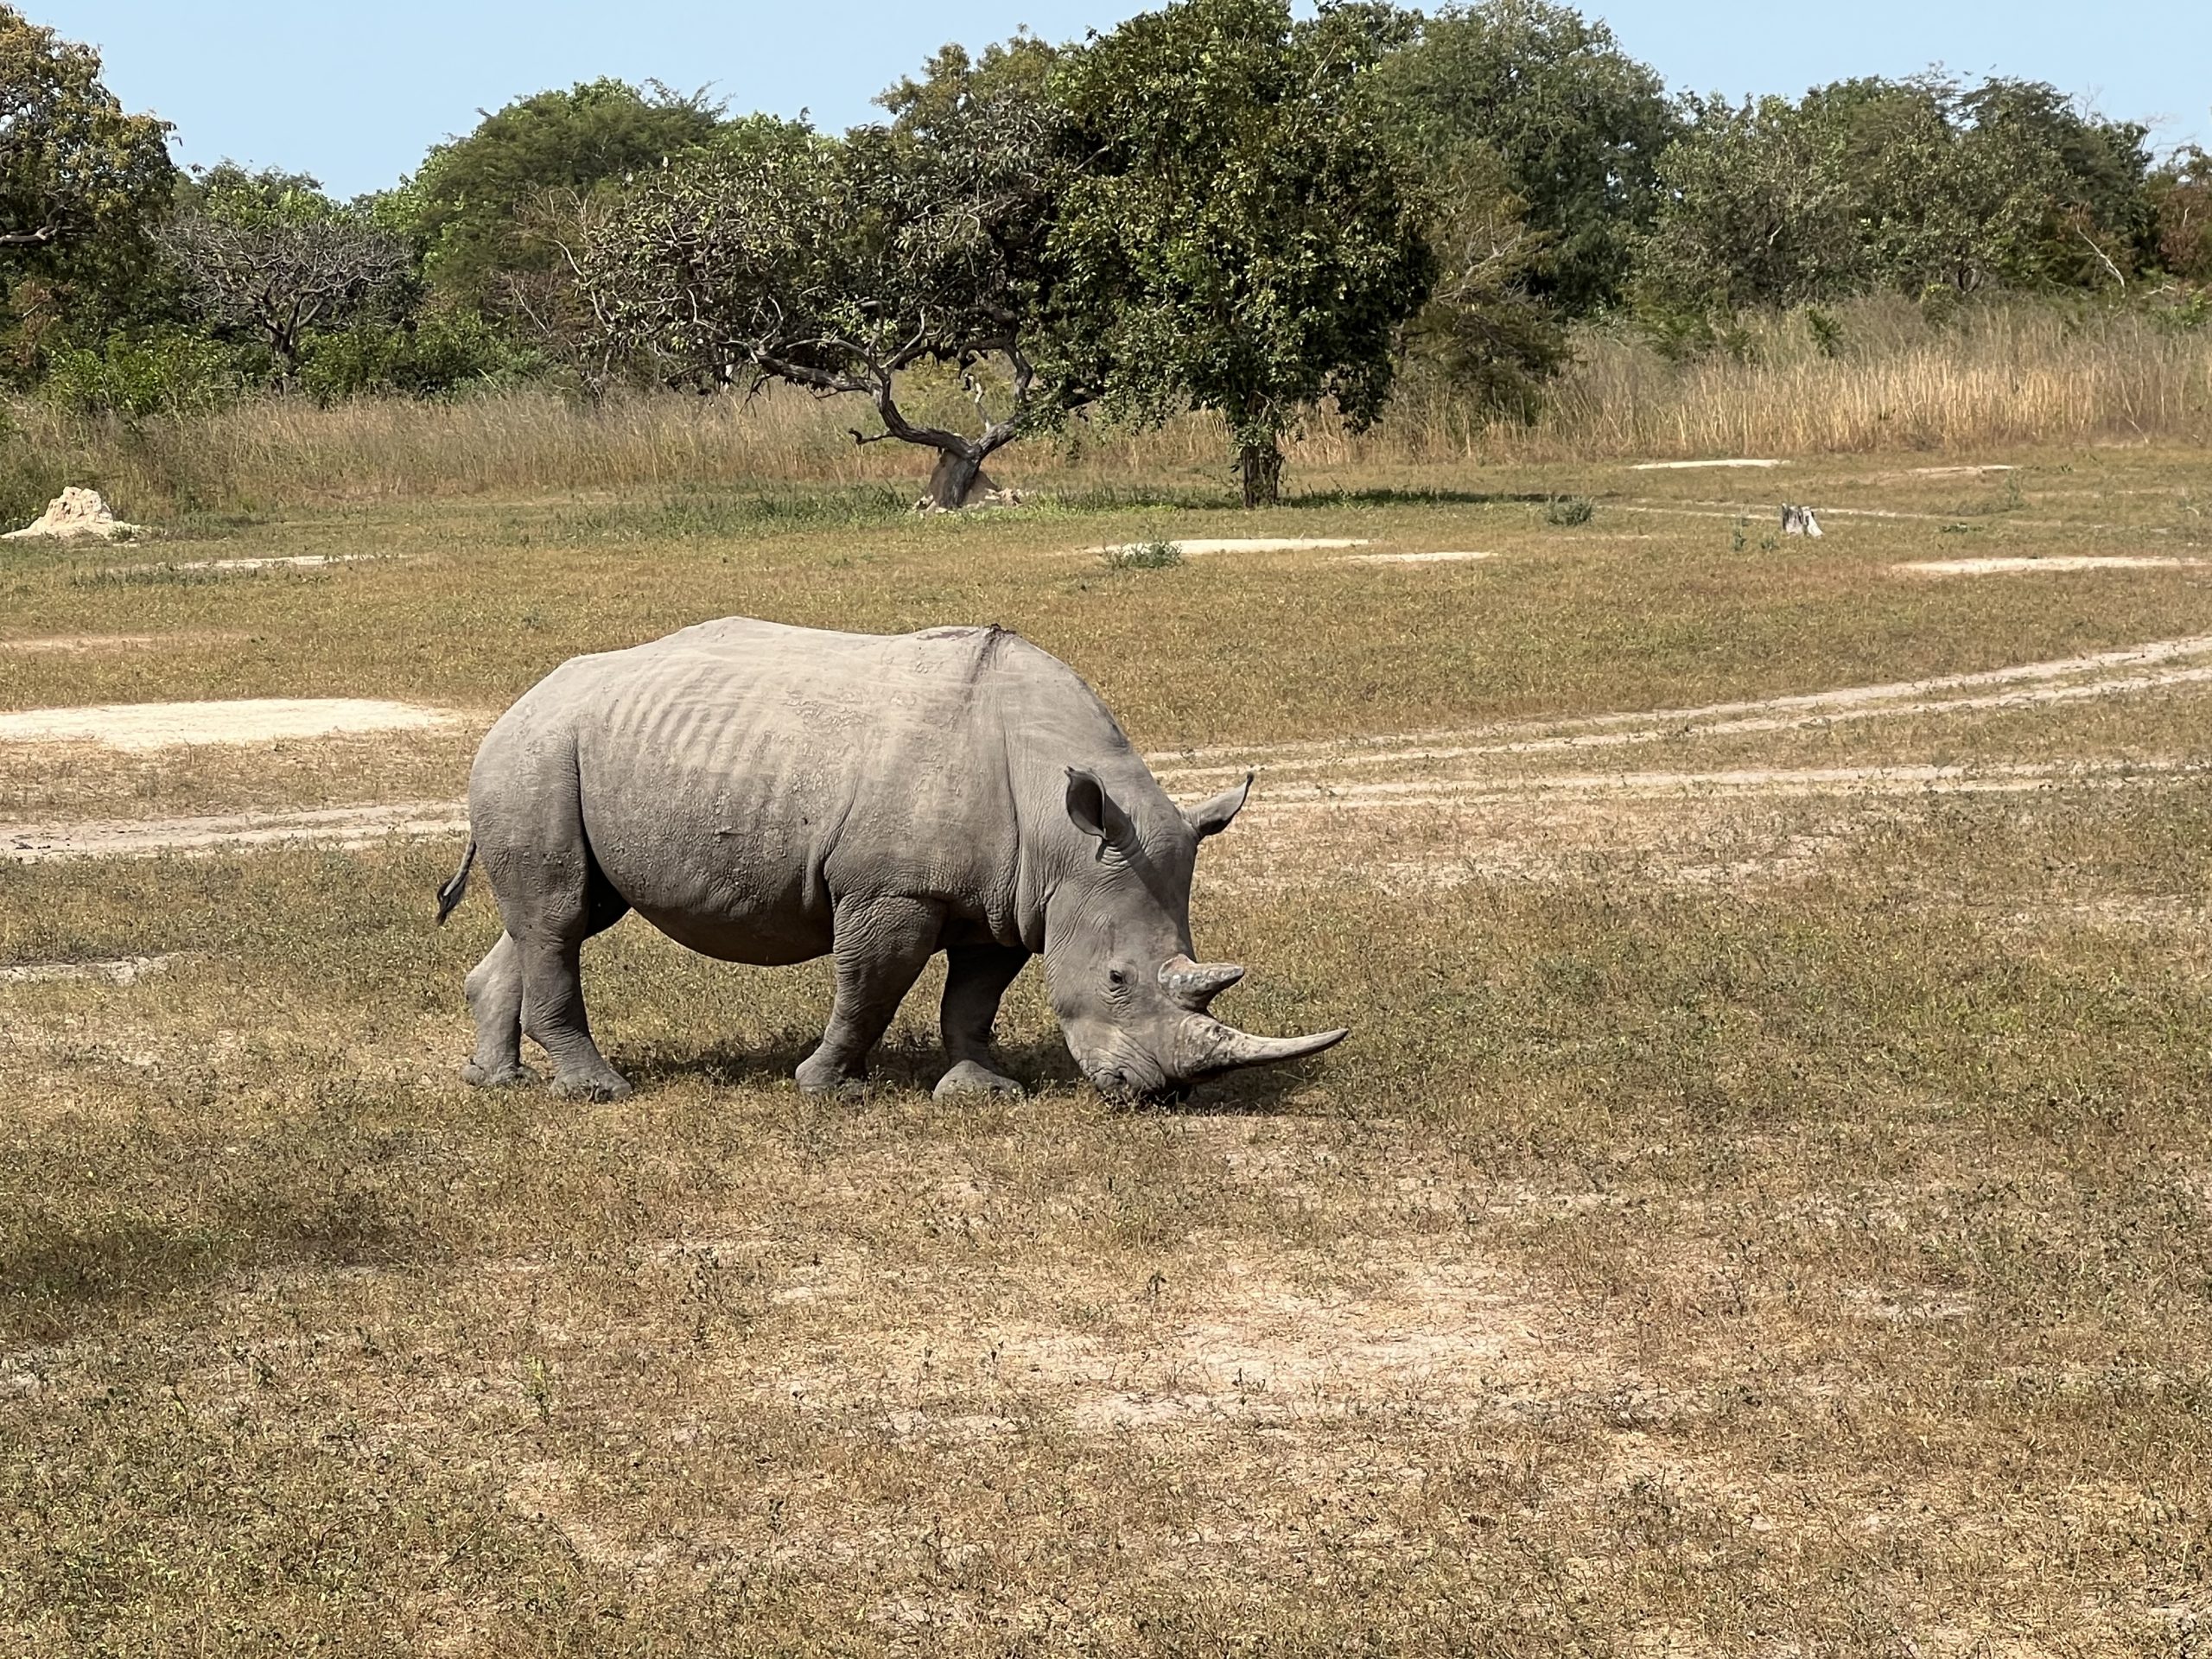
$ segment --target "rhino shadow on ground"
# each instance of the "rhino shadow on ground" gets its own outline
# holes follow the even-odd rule
[[[821,1041],[817,1032],[794,1027],[755,1045],[715,1044],[687,1052],[665,1051],[617,1053],[615,1062],[640,1090],[690,1079],[720,1087],[773,1086],[791,1082],[794,1071]],[[1163,1109],[1205,1115],[1267,1115],[1284,1111],[1287,1099],[1313,1075],[1316,1066],[1297,1064],[1234,1073],[1197,1085],[1188,1101]],[[951,1064],[935,1042],[887,1041],[871,1058],[868,1088],[872,1090],[910,1090],[927,1096]],[[1053,1039],[998,1045],[996,1052],[1004,1071],[1032,1091],[1054,1087],[1082,1088],[1085,1080],[1064,1044]]]

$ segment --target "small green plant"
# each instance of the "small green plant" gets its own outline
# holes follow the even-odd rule
[[[1109,548],[1104,550],[1103,560],[1108,569],[1115,570],[1167,569],[1181,565],[1185,556],[1179,543],[1162,537],[1154,537],[1145,541]]]
[[[1747,530],[1748,521],[1738,518],[1731,529],[1731,551],[1742,552],[1746,546],[1748,539]]]
[[[1804,313],[1804,319],[1815,351],[1822,359],[1834,359],[1840,355],[1844,334],[1842,323],[1834,314],[1815,307],[1808,307]]]
[[[1547,502],[1544,513],[1547,522],[1555,526],[1572,527],[1589,524],[1594,514],[1594,505],[1588,498],[1580,496],[1553,496]]]

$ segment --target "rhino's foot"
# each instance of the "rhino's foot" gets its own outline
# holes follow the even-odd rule
[[[542,1080],[537,1073],[526,1065],[516,1063],[489,1071],[473,1059],[464,1065],[460,1072],[461,1080],[471,1087],[488,1089],[505,1088],[536,1084]]]
[[[797,1067],[794,1076],[802,1091],[810,1094],[837,1094],[857,1093],[865,1087],[865,1072],[857,1069],[849,1069],[827,1058],[818,1050]]]
[[[619,1101],[628,1098],[634,1091],[632,1085],[618,1073],[609,1070],[556,1077],[553,1085],[553,1092],[562,1098],[601,1102]]]
[[[953,1065],[934,1087],[933,1097],[943,1102],[962,1095],[981,1093],[1020,1097],[1026,1092],[1017,1081],[994,1071],[973,1059],[963,1059]]]

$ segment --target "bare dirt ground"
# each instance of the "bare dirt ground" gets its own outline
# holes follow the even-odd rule
[[[2190,566],[2205,563],[2198,560],[2137,556],[2110,556],[2061,555],[2047,558],[2015,558],[1999,557],[1911,562],[1891,566],[1899,574],[1924,576],[1998,575],[2066,572],[2093,569],[2126,570]]]
[[[450,711],[383,699],[259,699],[54,708],[0,714],[0,744],[89,744],[127,752],[207,744],[251,744],[366,732],[417,729],[448,723],[456,718]]]

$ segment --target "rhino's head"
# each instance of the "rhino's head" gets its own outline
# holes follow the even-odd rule
[[[1089,770],[1069,769],[1065,811],[1085,845],[1077,864],[1055,887],[1047,906],[1045,957],[1053,1005],[1074,1058],[1100,1092],[1120,1103],[1147,1104],[1183,1098],[1193,1084],[1235,1069],[1296,1058],[1327,1049],[1348,1034],[1342,1028],[1293,1039],[1258,1038],[1215,1020],[1207,1011],[1213,999],[1243,976],[1242,966],[1194,961],[1188,927],[1189,895],[1198,842],[1225,828],[1243,805],[1252,779],[1190,809],[1179,809],[1150,783],[1118,801]]]

